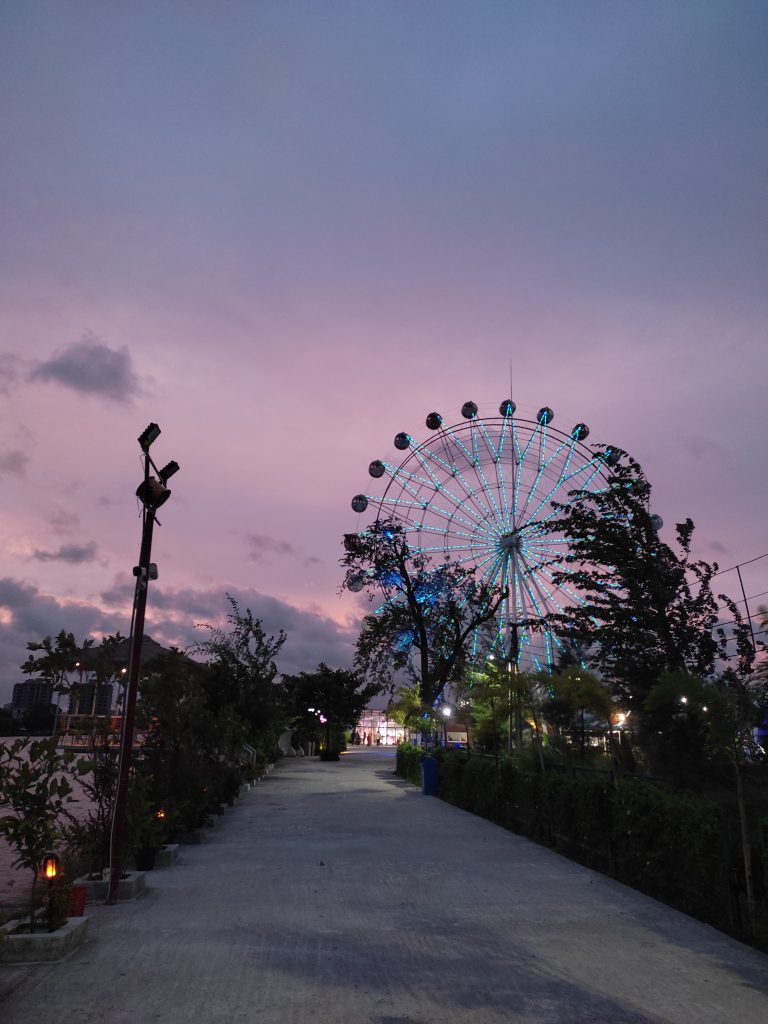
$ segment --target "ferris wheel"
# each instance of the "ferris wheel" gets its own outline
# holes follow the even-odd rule
[[[378,521],[393,520],[401,525],[411,553],[425,555],[434,562],[450,560],[475,571],[475,577],[508,594],[499,607],[491,649],[478,650],[478,636],[473,639],[472,657],[487,656],[491,653],[525,669],[548,670],[556,661],[566,642],[551,626],[549,617],[583,601],[566,580],[555,579],[555,571],[566,569],[567,539],[546,528],[556,514],[551,503],[570,504],[574,492],[599,491],[607,486],[605,468],[617,460],[610,446],[593,450],[584,444],[590,429],[580,422],[567,433],[553,427],[554,413],[548,406],[540,409],[533,420],[518,418],[513,400],[502,401],[497,416],[482,418],[474,401],[462,405],[460,422],[448,427],[438,412],[427,415],[428,439],[420,442],[404,431],[394,437],[394,448],[403,454],[401,461],[372,460],[367,471],[379,485],[377,494],[356,494],[351,508],[361,514],[371,507]]]

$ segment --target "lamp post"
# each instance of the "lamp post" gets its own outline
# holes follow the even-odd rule
[[[161,432],[157,424],[151,422],[138,439],[144,458],[144,479],[135,492],[142,505],[142,536],[138,566],[133,569],[136,582],[129,650],[128,676],[125,689],[118,779],[111,838],[109,887],[106,904],[116,903],[123,856],[128,782],[131,764],[135,717],[148,586],[150,580],[157,579],[157,567],[150,560],[153,531],[157,510],[172,494],[166,485],[169,478],[180,469],[174,460],[158,471],[149,453],[149,448]],[[150,467],[157,475],[150,475]]]
[[[443,745],[446,751],[448,748],[448,742],[447,735],[448,721],[452,714],[452,708],[450,705],[443,703],[440,708],[441,713],[443,717]]]

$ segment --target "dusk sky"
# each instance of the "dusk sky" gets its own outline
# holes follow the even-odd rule
[[[767,552],[766,513],[768,3],[742,0],[579,0],[183,2],[0,0],[1,409],[0,704],[9,698],[29,641],[66,628],[80,638],[128,630],[141,524],[134,493],[142,475],[137,435],[153,420],[163,428],[152,455],[181,463],[154,539],[160,578],[150,591],[147,630],[157,641],[185,646],[205,637],[193,625],[222,619],[228,591],[262,618],[267,631],[287,630],[281,670],[350,664],[361,611],[360,599],[338,595],[342,534],[359,526],[349,498],[369,487],[369,460],[396,457],[391,440],[401,429],[423,439],[430,410],[455,423],[467,399],[492,416],[510,388],[522,414],[550,405],[561,428],[588,422],[591,441],[617,444],[638,458],[654,486],[654,508],[668,524],[692,516],[697,554],[726,568]],[[744,569],[748,597],[768,591],[768,558]],[[721,579],[738,599],[734,573]]]

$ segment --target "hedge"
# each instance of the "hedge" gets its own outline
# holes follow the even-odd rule
[[[590,774],[553,769],[535,775],[515,770],[510,761],[460,751],[435,751],[439,766],[439,794],[444,800],[535,840],[693,916],[744,938],[733,882],[740,869],[738,851],[718,805],[695,795],[664,790],[654,783],[634,777],[613,780],[609,774]],[[405,744],[397,750],[397,774],[419,785],[423,750]]]

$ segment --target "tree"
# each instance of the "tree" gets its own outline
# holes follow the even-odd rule
[[[140,680],[136,718],[144,737],[140,758],[136,761],[134,776],[131,781],[131,790],[143,790],[156,809],[164,808],[172,828],[188,829],[198,827],[206,815],[211,778],[211,769],[217,758],[216,750],[219,740],[216,715],[209,709],[204,680],[208,670],[176,649],[157,656]],[[139,778],[143,775],[149,776],[148,783]],[[242,734],[246,724],[241,723]]]
[[[424,709],[429,712],[449,681],[460,679],[468,660],[469,648],[476,633],[481,634],[481,645],[490,646],[494,619],[505,594],[476,578],[472,571],[454,562],[446,561],[435,566],[425,554],[411,554],[403,526],[391,520],[374,522],[363,534],[349,536],[345,542],[347,553],[342,562],[346,569],[344,586],[354,592],[366,589],[371,600],[383,590],[389,599],[373,614],[365,617],[356,650],[356,664],[366,677],[390,685],[398,674],[409,677],[417,689]]]
[[[31,652],[26,660],[20,667],[24,674],[37,676],[52,684],[53,692],[57,694],[57,706],[61,695],[70,693],[72,687],[68,674],[75,670],[81,650],[78,646],[73,633],[61,630],[54,640],[51,636],[46,636],[39,642],[31,641],[27,643],[27,650]],[[94,640],[86,639],[83,646],[83,651],[91,646]],[[55,729],[55,718],[53,725]]]
[[[469,682],[466,691],[471,701],[472,742],[486,752],[493,753],[497,762],[503,746],[505,732],[512,712],[512,692],[509,673],[504,666],[488,660],[482,672],[471,672],[467,674]]]
[[[752,850],[743,778],[745,763],[759,759],[760,749],[755,737],[756,726],[765,719],[768,708],[768,681],[758,678],[747,681],[730,668],[712,679],[706,680],[686,672],[665,673],[654,686],[645,702],[646,708],[651,713],[666,712],[665,719],[675,723],[676,746],[685,748],[684,732],[705,736],[711,756],[724,758],[733,769],[740,827],[749,920],[753,934],[756,926],[756,912],[752,868]]]
[[[255,618],[249,608],[242,612],[237,601],[227,593],[230,610],[227,616],[228,629],[201,624],[210,634],[209,639],[197,645],[196,650],[207,656],[209,671],[205,683],[209,710],[215,715],[227,706],[247,724],[249,743],[274,746],[285,719],[284,711],[280,706],[280,692],[276,685],[277,669],[275,662],[287,636],[281,629],[277,636],[267,636],[259,619]]]
[[[286,706],[294,724],[308,733],[314,730],[320,713],[327,720],[325,725],[326,745],[330,750],[338,750],[340,746],[340,736],[344,729],[353,725],[367,706],[372,697],[382,690],[377,683],[366,683],[358,672],[341,669],[333,669],[321,662],[315,671],[283,676],[280,686],[285,694]]]
[[[752,653],[747,630],[734,603],[725,595],[714,595],[711,584],[719,566],[690,557],[694,525],[689,518],[675,527],[675,549],[660,538],[660,520],[650,513],[651,486],[638,463],[624,452],[614,449],[605,451],[607,485],[600,491],[574,491],[569,505],[554,503],[555,515],[542,524],[545,530],[564,536],[570,545],[562,566],[553,569],[554,580],[576,592],[583,602],[552,616],[556,628],[567,639],[589,653],[586,659],[611,685],[617,695],[632,701],[637,718],[654,683],[666,672],[686,672],[707,678],[727,656],[726,645],[735,638],[740,672],[750,672]],[[728,608],[734,619],[731,635],[719,623],[718,599]]]
[[[553,695],[543,708],[545,716],[559,717],[562,724],[572,725],[576,721],[580,739],[580,758],[584,761],[586,741],[585,715],[604,723],[607,728],[613,753],[613,744],[611,718],[614,708],[610,693],[607,687],[597,676],[578,666],[571,665],[553,676],[548,682]]]
[[[398,686],[391,691],[387,709],[387,718],[403,726],[411,732],[421,731],[423,725],[424,711],[417,692],[408,686]]]
[[[82,772],[80,779],[80,787],[88,803],[86,816],[71,821],[65,832],[67,843],[86,860],[88,873],[93,877],[102,877],[104,870],[108,867],[113,815],[117,788],[118,748],[110,744],[110,737],[104,730],[102,745],[96,746],[94,742],[86,760],[81,762]]]

